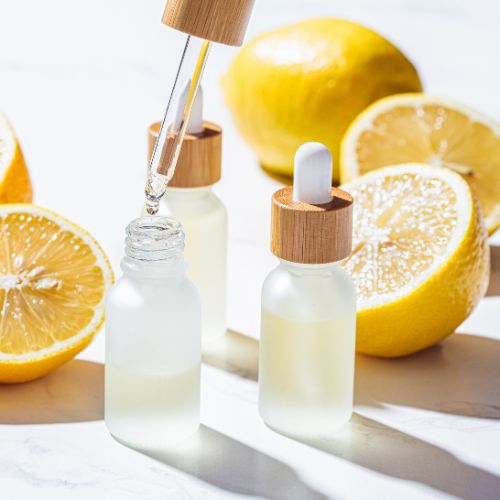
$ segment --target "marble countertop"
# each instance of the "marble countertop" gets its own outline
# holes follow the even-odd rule
[[[234,54],[233,48],[216,46],[211,56],[205,79],[206,116],[224,126],[224,177],[216,189],[230,211],[229,336],[205,356],[203,371],[202,428],[198,435],[177,448],[150,457],[118,444],[109,436],[103,422],[103,377],[104,339],[102,333],[77,359],[43,379],[19,386],[0,386],[0,493],[2,499],[61,499],[128,500],[258,498],[297,500],[340,498],[421,499],[455,497],[470,500],[500,499],[500,234],[492,239],[492,279],[487,295],[457,333],[438,346],[412,357],[391,361],[357,357],[355,413],[350,424],[330,440],[298,442],[272,432],[259,420],[256,407],[259,292],[262,279],[276,263],[268,251],[269,197],[279,184],[262,173],[251,151],[235,133],[220,94],[219,79]],[[19,136],[34,180],[36,202],[62,213],[90,230],[106,249],[116,270],[122,254],[123,228],[141,209],[145,167],[147,125],[161,117],[184,38],[159,24],[163,0],[65,0],[0,0],[0,106],[9,116]],[[458,98],[500,120],[499,9],[497,0],[336,0],[259,0],[250,29],[250,36],[286,22],[316,15],[347,17],[367,24],[395,41],[415,62],[430,93]]]

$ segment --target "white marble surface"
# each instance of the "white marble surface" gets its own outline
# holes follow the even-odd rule
[[[449,341],[416,356],[391,362],[359,357],[357,361],[356,410],[351,424],[330,440],[302,443],[275,434],[263,425],[256,414],[256,365],[260,282],[274,263],[267,250],[269,196],[278,184],[261,173],[251,152],[232,129],[230,118],[222,103],[218,82],[235,49],[219,46],[212,53],[205,80],[207,116],[225,126],[224,177],[217,190],[231,211],[229,324],[233,331],[225,344],[206,357],[203,373],[203,428],[197,437],[175,450],[151,457],[122,446],[110,438],[102,421],[103,334],[77,360],[38,382],[17,387],[0,387],[0,495],[2,499],[198,499],[256,497],[293,500],[335,498],[419,499],[450,496],[472,500],[500,499],[500,247],[500,234],[493,241],[493,274],[489,294]],[[8,113],[21,140],[34,181],[37,203],[61,212],[89,229],[103,244],[117,269],[122,250],[122,232],[126,222],[136,215],[142,201],[147,125],[161,116],[183,39],[159,24],[163,0],[44,0],[0,0],[0,108]],[[433,0],[259,0],[249,35],[292,20],[318,15],[330,15],[355,19],[371,26],[393,39],[416,62],[429,92],[460,99],[500,119],[498,52],[500,48],[498,0]]]

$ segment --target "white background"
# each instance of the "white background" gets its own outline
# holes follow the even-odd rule
[[[493,253],[495,266],[490,292],[457,335],[431,351],[403,360],[388,362],[359,358],[355,417],[352,424],[332,442],[301,444],[274,434],[263,426],[256,415],[255,342],[241,339],[229,366],[214,358],[204,370],[204,424],[197,450],[152,459],[118,445],[108,437],[102,422],[102,366],[84,362],[74,364],[27,388],[0,388],[0,424],[30,423],[26,425],[0,425],[0,486],[3,498],[31,498],[34,493],[52,498],[218,498],[240,493],[273,498],[422,498],[448,494],[473,500],[500,497],[500,405],[499,284],[500,252],[497,246]],[[184,38],[160,24],[163,0],[0,0],[0,108],[7,113],[20,139],[33,179],[36,202],[67,216],[93,233],[108,253],[117,272],[122,252],[124,226],[141,211],[144,182],[147,126],[162,116]],[[459,99],[500,120],[499,9],[497,1],[423,0],[258,0],[248,37],[294,20],[321,15],[349,18],[370,26],[398,45],[417,66],[428,93]],[[252,153],[235,132],[218,84],[236,49],[217,45],[211,54],[204,81],[206,117],[224,126],[224,176],[216,190],[229,208],[230,223],[229,327],[254,338],[258,335],[259,287],[275,260],[268,253],[269,197],[279,184],[261,172]],[[101,334],[80,358],[103,362],[103,338]]]

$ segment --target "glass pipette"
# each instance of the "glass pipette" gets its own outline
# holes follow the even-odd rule
[[[160,200],[164,194],[169,182],[173,177],[195,99],[202,77],[211,46],[210,41],[188,36],[183,52],[166,111],[162,123],[148,169],[148,178],[145,191],[146,195],[146,210],[150,215],[154,215],[158,212]],[[176,119],[177,105],[185,85],[190,80],[187,99],[180,120]]]

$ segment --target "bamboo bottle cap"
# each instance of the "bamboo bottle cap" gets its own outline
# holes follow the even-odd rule
[[[331,155],[326,147],[318,143],[309,143],[298,149],[295,159],[294,187],[286,187],[277,191],[272,198],[271,229],[271,251],[276,256],[290,262],[306,264],[321,264],[335,262],[344,259],[350,255],[352,246],[352,216],[353,200],[349,193],[336,188],[331,188]]]
[[[197,37],[228,45],[240,46],[242,43],[252,11],[254,0],[168,0],[161,21],[168,26],[175,29]]]
[[[217,125],[207,121],[203,121],[203,130],[199,133],[186,133],[184,139],[174,175],[169,183],[169,187],[188,188],[203,187],[211,185],[219,181],[221,176],[222,129]],[[148,144],[149,148],[148,159],[151,158],[160,129],[161,123],[159,122],[150,125],[148,133]]]

